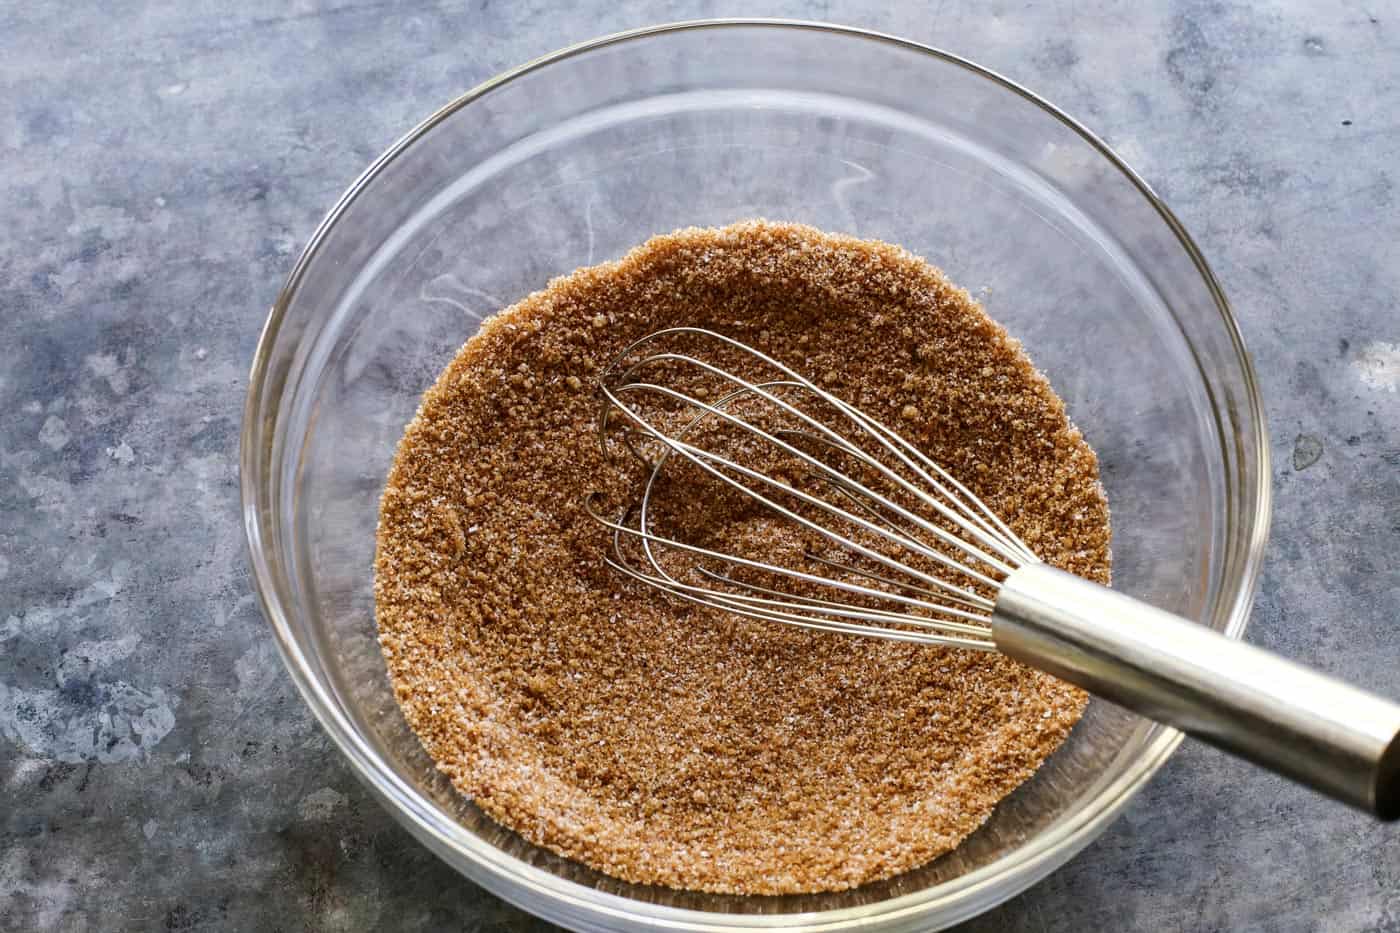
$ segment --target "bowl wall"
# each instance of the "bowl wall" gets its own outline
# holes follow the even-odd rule
[[[1026,345],[1099,455],[1114,522],[1115,588],[1236,635],[1242,631],[1267,524],[1267,444],[1252,373],[1223,299],[1193,246],[1148,190],[1090,135],[1031,95],[965,62],[906,42],[825,26],[745,22],[651,29],[565,51],[475,90],[418,128],[360,179],[315,236],[273,311],[255,364],[244,436],[243,481],[251,555],[264,605],[299,687],[359,772],[405,823],[462,872],[534,912],[581,929],[633,929],[658,920],[690,929],[801,925],[925,929],[955,921],[1014,894],[1082,848],[1176,745],[1177,734],[1096,701],[1064,747],[956,852],[894,880],[839,894],[782,898],[723,897],[629,886],[535,848],[482,815],[439,776],[398,713],[375,638],[371,570],[378,499],[395,447],[423,392],[483,318],[579,266],[614,258],[656,233],[759,216],[899,243],[944,269]]]

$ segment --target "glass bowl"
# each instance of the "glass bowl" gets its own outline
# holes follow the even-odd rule
[[[253,365],[240,453],[244,516],[256,586],[289,670],[311,708],[365,783],[432,850],[475,882],[539,916],[581,930],[928,929],[949,925],[1007,899],[1059,866],[1097,835],[1176,747],[1180,734],[1095,701],[1066,744],[960,848],[920,869],[845,893],[769,898],[708,895],[628,885],[537,848],[489,820],[438,775],[398,711],[375,638],[371,568],[379,494],[398,438],[424,390],[484,317],[577,267],[615,257],[658,232],[762,216],[902,244],[944,269],[1026,345],[1099,455],[1114,522],[1115,587],[1238,637],[1244,628],[1266,538],[1269,500],[1267,439],[1255,377],[1221,290],[1190,238],[1149,188],[1098,139],[1054,107],[1000,76],[936,49],[869,32],[804,22],[719,21],[653,27],[574,46],[495,78],[430,117],[371,166],[318,227],[271,311]]]

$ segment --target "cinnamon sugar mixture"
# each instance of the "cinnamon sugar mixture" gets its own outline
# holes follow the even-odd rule
[[[902,433],[971,488],[1049,563],[1105,583],[1109,572],[1109,518],[1093,453],[1017,343],[936,269],[898,247],[783,224],[749,222],[655,237],[619,261],[579,270],[489,319],[428,391],[399,448],[382,501],[374,587],[381,644],[403,713],[441,769],[490,815],[534,842],[624,880],[717,892],[772,894],[843,889],[908,870],[954,848],[1061,743],[1084,709],[1083,692],[997,655],[804,631],[684,604],[614,573],[601,562],[610,537],[582,508],[591,490],[622,502],[636,477],[603,456],[597,441],[596,372],[627,344],[663,326],[692,325],[720,331],[775,356]]]

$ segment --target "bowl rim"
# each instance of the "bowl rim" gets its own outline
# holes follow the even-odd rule
[[[642,920],[659,929],[704,931],[771,929],[831,930],[857,922],[882,926],[912,921],[929,909],[942,910],[942,924],[969,918],[1021,892],[1070,859],[1099,835],[1164,763],[1184,737],[1178,730],[1162,726],[1137,758],[1080,811],[996,861],[943,884],[869,904],[819,911],[772,914],[731,914],[649,903],[583,885],[521,861],[443,818],[440,808],[398,777],[359,738],[326,689],[312,674],[294,635],[263,546],[258,496],[264,426],[259,419],[274,345],[299,285],[325,239],[347,209],[391,162],[443,120],[498,87],[546,66],[601,48],[670,33],[738,27],[816,31],[886,44],[931,56],[994,83],[1037,106],[1082,138],[1139,191],[1182,245],[1214,300],[1246,388],[1247,422],[1255,428],[1259,480],[1252,505],[1253,527],[1244,547],[1237,588],[1218,608],[1226,614],[1225,635],[1242,638],[1259,579],[1271,518],[1271,475],[1268,430],[1257,375],[1224,291],[1188,231],[1147,182],[1094,133],[1053,104],[1002,74],[937,47],[874,30],[810,20],[742,17],[678,21],[625,30],[570,45],[507,70],[471,88],[412,128],[371,163],[340,197],[314,231],[278,293],[262,329],[252,361],[240,440],[240,491],[245,541],[255,592],[297,690],[359,778],[415,836],[441,857],[455,851],[475,863],[467,868],[446,857],[446,862],[515,905],[559,923]]]

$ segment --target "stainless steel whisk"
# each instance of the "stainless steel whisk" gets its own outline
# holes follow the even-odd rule
[[[977,650],[998,651],[1388,820],[1400,818],[1400,705],[1048,565],[963,484],[888,427],[759,350],[713,331],[681,327],[658,331],[629,346],[601,375],[600,439],[606,449],[619,442],[644,465],[639,495],[617,514],[606,514],[599,493],[586,503],[591,514],[614,533],[607,563],[627,576],[686,600],[746,617],[820,630]],[[686,512],[706,512],[695,483],[671,482],[678,468],[715,485],[712,495],[728,495],[810,542],[796,559],[719,550],[675,530]],[[744,379],[733,368],[766,375]]]

